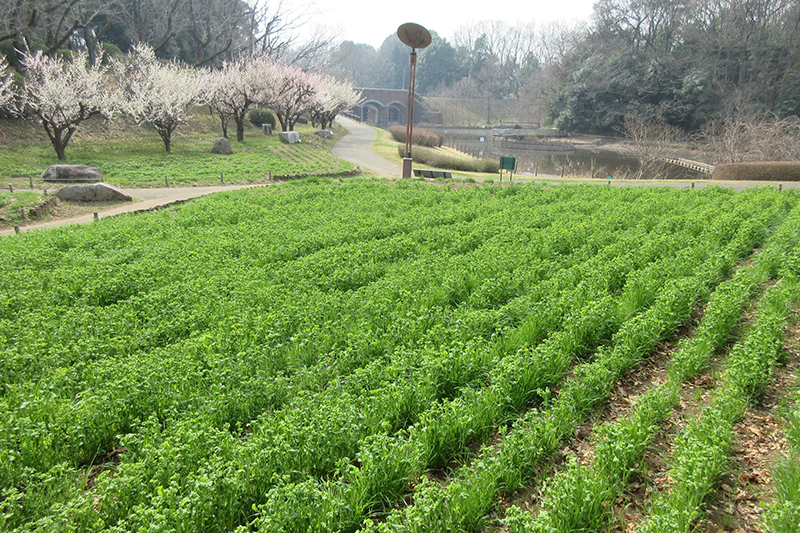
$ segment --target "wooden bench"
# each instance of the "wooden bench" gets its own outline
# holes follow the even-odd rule
[[[452,175],[450,171],[437,170],[427,169],[413,169],[414,175],[417,177],[433,178],[437,178],[452,179]]]

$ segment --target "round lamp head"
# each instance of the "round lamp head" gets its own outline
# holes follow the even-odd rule
[[[402,42],[414,49],[421,49],[426,47],[432,42],[432,37],[429,31],[419,24],[411,23],[405,23],[400,26],[397,31],[397,35]]]

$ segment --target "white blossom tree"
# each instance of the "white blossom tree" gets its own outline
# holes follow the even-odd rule
[[[24,87],[21,96],[21,103],[25,111],[38,117],[48,136],[57,154],[59,160],[66,160],[65,149],[80,124],[92,116],[99,114],[111,115],[115,108],[117,101],[115,92],[109,89],[108,78],[105,68],[100,66],[86,67],[87,57],[77,53],[71,61],[64,61],[56,57],[48,57],[40,52],[24,56],[22,62],[25,69]]]
[[[122,110],[139,123],[150,123],[155,127],[162,139],[167,153],[171,153],[171,137],[176,128],[188,120],[188,107],[197,101],[201,90],[201,78],[197,72],[173,62],[161,62],[155,56],[153,49],[145,45],[137,45],[130,56],[123,62],[116,62],[114,66],[123,94]]]
[[[8,65],[5,57],[0,60],[0,108],[11,112],[15,111],[10,107],[14,102],[16,94],[14,90],[13,79],[13,75],[8,70]]]
[[[330,77],[326,77],[321,89],[316,95],[311,114],[313,123],[319,124],[322,129],[329,128],[336,116],[343,111],[351,108],[357,104],[360,97],[358,93],[352,89],[352,84],[348,81],[341,81]]]
[[[202,99],[211,107],[219,113],[222,122],[223,134],[227,139],[227,121],[232,118],[236,124],[237,136],[237,141],[242,142],[244,138],[244,128],[247,112],[256,104],[266,100],[266,92],[269,86],[268,82],[272,74],[273,67],[270,61],[262,57],[226,62],[220,70],[207,72],[204,76]]]
[[[291,131],[300,117],[304,114],[309,113],[313,110],[317,95],[322,89],[325,80],[321,75],[306,71],[292,65],[275,65],[272,76],[269,80],[269,88],[266,93],[265,106],[273,110],[281,125],[283,131]]]

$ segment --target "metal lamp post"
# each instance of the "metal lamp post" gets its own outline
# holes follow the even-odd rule
[[[405,23],[400,26],[397,31],[397,35],[402,42],[412,48],[410,55],[409,66],[409,80],[405,153],[403,161],[402,177],[407,178],[411,177],[412,171],[412,157],[411,148],[412,144],[415,85],[416,63],[417,56],[416,49],[421,49],[427,47],[431,42],[432,38],[430,32],[419,24],[411,23]]]

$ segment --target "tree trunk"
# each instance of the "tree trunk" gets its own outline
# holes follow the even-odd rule
[[[167,153],[171,154],[171,129],[167,128],[158,128],[159,135],[160,135],[164,143],[165,149]]]
[[[83,35],[85,43],[87,48],[88,54],[89,64],[93,67],[96,65],[98,57],[98,44],[94,33],[93,28],[87,25],[83,29]]]
[[[282,131],[290,131],[290,123],[289,125],[288,117],[284,117],[281,113],[276,113],[276,115],[281,125],[282,129]]]
[[[237,142],[244,142],[244,125],[245,117],[238,114],[235,117],[236,126],[237,132]]]

